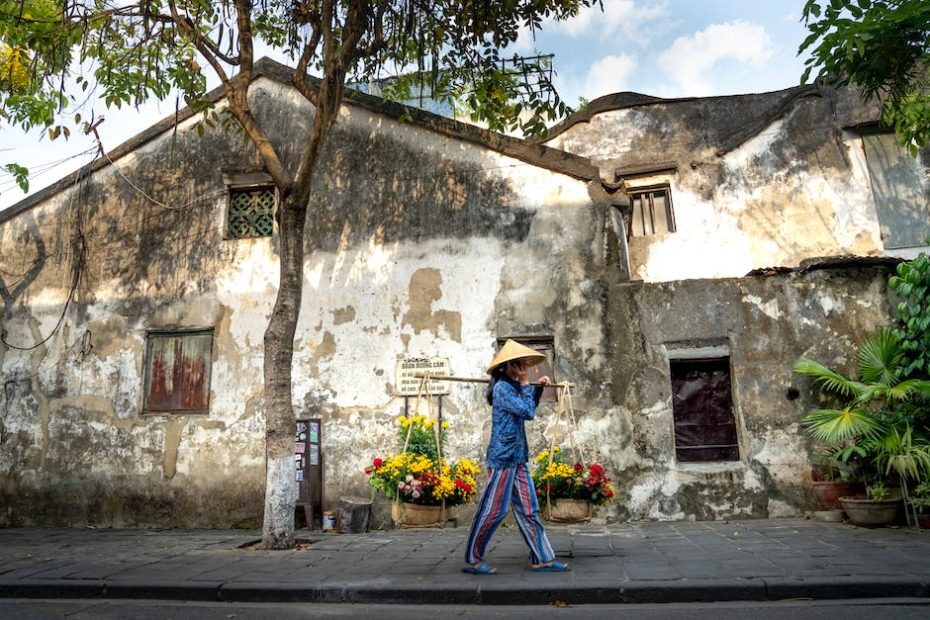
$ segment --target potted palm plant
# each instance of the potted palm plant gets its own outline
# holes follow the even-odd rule
[[[858,379],[849,378],[810,358],[802,357],[794,364],[794,371],[812,377],[820,389],[841,399],[841,407],[813,409],[802,421],[810,435],[816,440],[831,446],[837,459],[844,462],[857,460],[868,483],[866,497],[839,499],[853,523],[865,525],[887,524],[895,520],[902,496],[906,498],[909,487],[930,476],[930,440],[915,429],[923,427],[926,404],[930,399],[930,381],[919,378],[904,378],[906,357],[899,336],[891,329],[883,329],[872,336],[860,347],[858,358]],[[897,486],[897,490],[889,490],[889,485]]]

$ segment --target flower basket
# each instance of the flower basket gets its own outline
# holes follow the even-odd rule
[[[392,505],[392,518],[395,525],[402,528],[414,528],[441,527],[448,519],[448,511],[443,505],[428,506],[410,503],[395,502]]]
[[[392,518],[395,526],[408,528],[443,526],[448,520],[450,507],[471,502],[477,490],[476,479],[478,468],[474,461],[464,458],[451,463],[444,458],[442,449],[446,423],[439,424],[436,420],[424,415],[407,417],[401,415],[398,419],[401,452],[384,457],[376,457],[365,470],[372,489],[383,493],[392,502]]]
[[[615,491],[603,467],[597,463],[586,465],[580,462],[570,464],[565,461],[559,446],[553,446],[552,451],[543,451],[535,457],[536,467],[532,475],[543,518],[551,522],[564,523],[580,523],[591,520],[592,507],[614,501]]]
[[[591,517],[592,507],[590,502],[586,500],[572,499],[562,499],[543,505],[542,512],[545,520],[558,523],[581,523],[589,521]]]

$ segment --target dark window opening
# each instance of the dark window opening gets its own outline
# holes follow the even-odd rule
[[[146,350],[143,412],[148,413],[207,413],[209,408],[210,383],[212,360],[212,330],[183,332],[152,332],[148,334]]]
[[[672,232],[676,230],[672,205],[670,188],[667,186],[639,189],[630,192],[631,208],[630,235],[635,237],[651,235],[668,232]]]
[[[555,382],[559,381],[554,374],[555,357],[554,340],[552,336],[544,336],[535,335],[531,336],[510,336],[498,338],[498,349],[502,346],[507,339],[511,339],[546,355],[546,361],[529,369],[528,377],[531,382],[537,381],[541,376],[548,376]],[[540,400],[557,401],[556,388],[545,388]]]
[[[235,239],[263,237],[272,235],[273,229],[274,214],[276,203],[276,194],[274,186],[261,186],[263,187],[230,188],[227,224],[228,228],[228,238]]]
[[[678,462],[739,461],[739,453],[736,424],[732,408],[731,388],[728,358],[700,360],[670,360],[672,386],[676,455]]]

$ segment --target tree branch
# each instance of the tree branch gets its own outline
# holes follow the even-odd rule
[[[318,106],[318,94],[316,90],[309,87],[306,80],[307,72],[310,60],[315,54],[318,47],[321,36],[321,28],[319,15],[316,15],[315,21],[311,19],[312,31],[310,38],[305,45],[294,73],[294,77],[293,82],[298,91],[314,106]]]

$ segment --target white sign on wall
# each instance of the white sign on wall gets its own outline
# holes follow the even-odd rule
[[[427,373],[433,376],[451,376],[451,370],[450,363],[448,358],[405,358],[397,360],[395,379],[395,396],[416,396],[419,390],[422,379],[415,374]],[[429,395],[442,395],[449,394],[449,381],[438,381],[431,379],[428,383]]]

